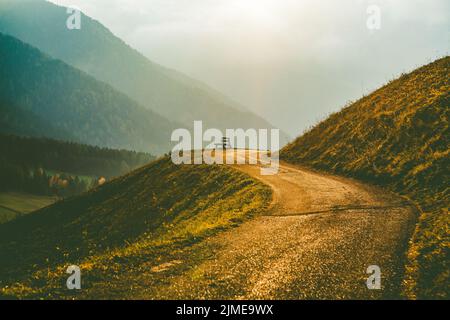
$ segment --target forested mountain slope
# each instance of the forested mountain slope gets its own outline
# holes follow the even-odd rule
[[[7,198],[18,199],[10,202],[19,205],[21,197],[25,202],[36,196],[59,198],[65,198],[80,194],[113,178],[127,173],[154,160],[154,157],[148,154],[124,150],[115,150],[80,144],[60,141],[44,138],[24,137],[0,134],[0,192]],[[7,201],[0,204],[3,209],[9,209],[7,216],[11,219],[15,217],[11,213],[11,206],[6,206]],[[0,223],[7,220],[0,212]]]
[[[97,21],[82,14],[81,30],[70,30],[65,26],[68,15],[65,8],[40,0],[0,0],[0,30],[34,46],[44,52],[90,74],[100,80],[110,84],[144,106],[171,120],[182,123],[186,127],[192,126],[194,120],[202,120],[205,127],[217,128],[222,130],[228,128],[273,128],[271,124],[205,84],[190,78],[176,71],[161,66],[151,61],[125,43]],[[287,143],[289,137],[281,131],[281,144]]]
[[[169,151],[171,146],[170,135],[172,130],[181,126],[165,119],[152,111],[143,108],[124,94],[59,60],[54,59],[40,52],[36,49],[12,37],[0,34],[0,101],[6,101],[9,108],[19,106],[21,114],[25,112],[50,124],[51,130],[45,132],[44,136],[64,140],[73,140],[77,142],[119,149],[127,149],[141,151],[149,151],[155,154],[159,154]],[[23,127],[14,124],[7,132],[12,133],[24,133]],[[19,115],[14,114],[14,123]],[[13,128],[20,129],[16,132]]]
[[[43,137],[48,136],[60,137],[69,140],[75,140],[71,134],[63,129],[55,127],[45,120],[36,115],[30,111],[25,110],[11,102],[0,99],[0,133],[7,134],[15,134],[23,136]]]
[[[48,170],[73,173],[73,174],[103,177],[109,178],[122,175],[134,169],[150,162],[156,158],[148,154],[125,150],[119,150],[109,149],[75,143],[66,142],[45,138],[34,138],[0,134],[0,164],[20,166],[30,168],[40,168]],[[4,165],[0,165],[0,170],[3,166]]]

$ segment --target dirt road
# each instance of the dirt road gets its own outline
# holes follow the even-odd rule
[[[347,179],[324,175],[282,163],[278,175],[261,176],[259,166],[241,165],[235,167],[270,185],[275,193],[271,209],[265,216],[261,216],[205,241],[202,245],[205,251],[212,251],[202,263],[193,267],[171,281],[167,286],[157,289],[156,298],[182,298],[219,299],[226,298],[249,299],[335,299],[398,298],[401,283],[403,259],[407,243],[413,228],[415,217],[414,210],[401,199],[386,192]],[[366,283],[368,276],[366,270],[372,264],[381,268],[381,290],[368,290]]]

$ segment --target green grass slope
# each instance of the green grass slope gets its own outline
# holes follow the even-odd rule
[[[30,298],[41,297],[63,297],[70,294],[65,287],[65,268],[74,263],[83,269],[83,294],[88,294],[95,284],[105,284],[107,275],[122,275],[133,270],[134,264],[139,270],[141,262],[151,263],[159,256],[167,257],[175,251],[232,226],[258,213],[269,204],[271,197],[270,188],[244,174],[225,166],[191,165],[176,166],[167,158],[162,158],[125,176],[121,177],[78,197],[68,199],[0,226],[0,297]]]
[[[318,169],[355,177],[366,181],[388,187],[403,195],[407,196],[417,203],[422,212],[410,246],[404,293],[411,298],[450,298],[449,282],[450,219],[448,214],[449,198],[449,144],[450,138],[448,125],[449,113],[449,85],[450,57],[445,57],[401,77],[336,113],[307,132],[282,150],[281,158],[289,162],[307,165]]]
[[[7,222],[16,218],[24,214],[27,214],[36,210],[47,206],[55,202],[57,199],[56,197],[48,196],[39,196],[30,194],[14,192],[0,192],[0,224]]]

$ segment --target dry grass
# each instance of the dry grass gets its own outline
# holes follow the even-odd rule
[[[23,298],[69,298],[73,295],[65,287],[65,268],[72,264],[80,265],[85,285],[83,295],[89,295],[91,288],[124,275],[129,275],[139,271],[142,265],[157,261],[158,256],[168,257],[179,249],[193,244],[220,231],[234,226],[260,212],[269,204],[271,197],[270,188],[242,173],[225,166],[189,165],[176,166],[167,158],[162,158],[142,168],[83,195],[59,202],[54,205],[0,226],[0,297]]]
[[[450,220],[448,212],[449,198],[449,130],[448,126],[450,89],[449,82],[450,57],[445,57],[419,69],[409,74],[405,74],[385,86],[329,117],[282,150],[281,157],[286,161],[308,165],[318,169],[355,177],[372,183],[388,187],[416,202],[422,212],[411,243],[408,257],[407,276],[404,282],[404,295],[410,298],[450,298],[449,279]]]

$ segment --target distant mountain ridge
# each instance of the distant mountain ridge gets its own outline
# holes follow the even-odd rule
[[[20,1],[0,0],[0,30],[36,47],[42,51],[71,65],[120,90],[144,106],[171,120],[181,123],[186,127],[192,126],[194,120],[202,120],[205,127],[217,128],[222,130],[228,128],[274,128],[268,122],[206,85],[185,75],[152,62],[118,38],[98,22],[85,15],[82,16],[82,30],[67,30],[66,25],[67,14],[65,8],[40,0],[24,0]],[[281,132],[281,143],[285,144],[289,138],[285,133]]]
[[[450,192],[448,184],[450,177],[449,165],[450,141],[449,121],[450,111],[450,57],[448,56],[402,76],[331,116],[281,150],[281,158],[287,161],[358,178],[387,187],[414,200],[422,211],[410,248],[404,292],[408,298],[435,298],[448,299],[450,292],[448,288],[449,280],[450,216],[448,212],[450,201]]]
[[[31,117],[38,129],[39,135],[62,140],[67,140],[105,147],[150,152],[154,154],[161,154],[169,151],[171,147],[170,136],[173,129],[182,126],[164,118],[150,110],[145,109],[124,94],[80,71],[60,61],[43,54],[36,49],[14,38],[0,33],[0,101],[4,101],[11,115],[10,119],[14,119],[9,130],[1,130],[7,133],[22,134],[27,131],[21,124],[18,118],[24,115]],[[46,131],[44,123],[48,123],[51,130]],[[2,115],[0,120],[8,122],[7,118]],[[20,108],[11,112],[12,106]]]

